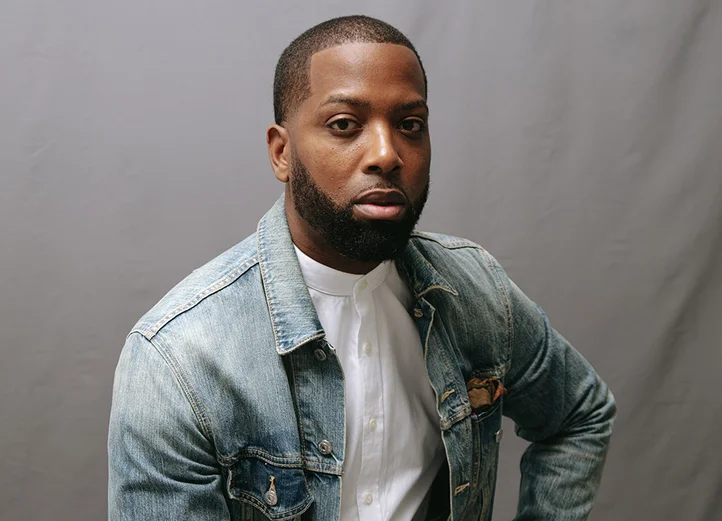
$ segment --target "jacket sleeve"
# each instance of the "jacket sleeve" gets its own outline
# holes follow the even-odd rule
[[[504,402],[504,414],[515,422],[517,435],[532,443],[522,457],[520,494],[516,521],[585,521],[592,507],[601,476],[616,413],[614,399],[606,384],[583,357],[565,338],[552,328],[543,310],[522,293],[520,289],[504,275],[505,286],[510,306],[510,349],[505,383],[508,393]]]
[[[214,521],[231,519],[222,488],[222,473],[214,454],[213,446],[203,431],[197,410],[190,399],[192,391],[182,383],[177,371],[146,338],[136,332],[128,337],[116,369],[108,439],[109,473],[109,521],[181,520]]]

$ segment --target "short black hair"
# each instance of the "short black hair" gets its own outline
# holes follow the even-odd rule
[[[335,18],[320,23],[304,32],[288,45],[281,55],[276,66],[273,90],[274,118],[277,124],[282,124],[299,104],[309,95],[308,72],[311,57],[318,52],[337,45],[354,42],[377,43],[391,43],[405,46],[414,52],[420,64],[424,78],[425,91],[428,89],[426,74],[418,53],[406,36],[390,24],[374,18],[362,15],[354,15]]]

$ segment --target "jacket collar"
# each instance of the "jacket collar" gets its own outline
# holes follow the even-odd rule
[[[307,343],[325,336],[303,277],[290,235],[285,209],[283,194],[260,221],[257,230],[257,246],[262,279],[275,337],[277,352],[282,355],[286,354]],[[396,261],[397,267],[417,299],[437,288],[458,296],[456,291],[423,255],[415,245],[413,238]]]
[[[426,257],[421,253],[414,240],[415,236],[413,233],[411,239],[402,253],[396,260],[397,268],[416,298],[420,298],[430,291],[437,289],[445,291],[458,297],[458,293],[451,285],[434,267]]]

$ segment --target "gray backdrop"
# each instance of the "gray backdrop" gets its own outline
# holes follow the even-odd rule
[[[186,274],[253,231],[257,221],[282,190],[268,165],[263,132],[272,119],[271,88],[275,60],[289,40],[311,25],[331,16],[360,12],[378,16],[398,26],[415,42],[428,70],[433,144],[432,194],[422,228],[469,237],[485,246],[609,382],[618,400],[619,414],[607,469],[592,519],[621,521],[722,520],[722,401],[720,397],[722,272],[722,1],[710,0],[399,2],[250,2],[211,0],[100,1],[2,0],[0,14],[0,520],[97,520],[106,517],[106,437],[113,371],[126,333],[139,316]],[[502,457],[495,520],[512,518],[516,502],[521,442],[507,435]]]

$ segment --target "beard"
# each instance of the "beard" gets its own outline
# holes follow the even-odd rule
[[[420,217],[429,194],[429,183],[426,184],[421,194],[415,201],[411,201],[402,219],[396,221],[374,220],[362,220],[354,217],[352,201],[342,206],[337,206],[326,193],[316,185],[307,169],[296,156],[292,153],[290,188],[296,211],[337,253],[352,260],[367,262],[381,262],[393,259],[404,249]],[[405,194],[404,189],[386,180],[368,189],[396,189]]]

